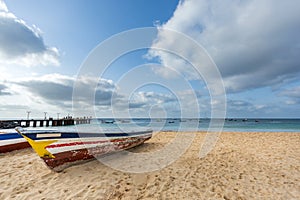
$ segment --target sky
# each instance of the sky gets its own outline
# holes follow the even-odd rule
[[[148,1],[112,0],[108,1],[60,0],[44,1],[30,0],[24,1],[18,0],[0,1],[0,119],[17,118],[25,119],[29,110],[31,118],[43,118],[46,111],[48,117],[72,115],[76,117],[85,116],[108,117],[207,117],[225,108],[225,118],[300,118],[300,11],[300,2],[295,0],[280,1],[266,0],[206,0],[164,1],[156,0]],[[116,57],[107,65],[103,65],[111,54]],[[143,43],[143,48],[133,48]],[[130,47],[130,51],[119,53]],[[225,97],[225,103],[220,100]],[[94,67],[88,69],[89,64]],[[99,53],[102,47],[105,50]]]

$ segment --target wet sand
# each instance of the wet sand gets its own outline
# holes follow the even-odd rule
[[[186,152],[178,159],[167,167],[157,171],[138,174],[134,173],[127,173],[115,170],[95,160],[79,165],[73,166],[60,173],[51,172],[39,157],[30,149],[16,151],[0,155],[0,199],[133,199],[300,199],[300,133],[267,133],[222,133],[214,149],[205,157],[199,158],[200,147],[204,140],[205,133],[197,133],[193,142]],[[152,152],[162,149],[174,138],[177,133],[171,132],[160,132],[141,146],[130,151],[135,152]],[[167,158],[170,155],[163,155]]]

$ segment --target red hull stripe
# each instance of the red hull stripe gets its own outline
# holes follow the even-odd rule
[[[93,144],[106,143],[110,142],[114,143],[117,142],[121,142],[125,140],[116,139],[118,140],[110,140],[96,141],[80,142],[62,143],[64,144],[53,144],[46,147],[47,148],[53,148],[64,147],[69,146],[84,145]]]
[[[1,146],[0,147],[0,153],[4,153],[12,151],[17,150],[28,148],[30,147],[30,145],[27,141],[25,142],[24,142],[12,144]]]
[[[54,154],[55,158],[51,158],[43,157],[42,158],[48,166],[51,169],[55,171],[59,172],[68,167],[69,166],[85,161],[89,160],[102,155],[134,147],[141,144],[150,138],[150,137],[146,138],[138,138],[134,141],[131,143],[121,144],[117,144],[119,145],[109,148],[95,147],[88,149],[78,149],[78,150],[62,152]]]

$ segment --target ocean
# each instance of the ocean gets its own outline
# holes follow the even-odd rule
[[[98,124],[105,129],[109,129],[128,128],[132,127],[141,128],[148,128],[157,131],[207,131],[209,127],[212,120],[208,119],[180,119],[176,118],[168,119],[142,119],[137,118],[130,120],[123,119],[118,120],[110,119],[97,119]],[[300,119],[230,119],[220,120],[220,119],[216,122],[211,124],[211,128],[217,127],[219,129],[230,132],[300,132]],[[93,120],[92,124],[96,122]],[[224,124],[221,123],[224,122]]]
[[[63,130],[73,130],[77,128],[84,130],[100,130],[104,132],[117,132],[121,130],[124,131],[136,131],[140,130],[151,129],[155,131],[206,131],[210,128],[216,130],[220,130],[228,132],[300,132],[300,119],[241,119],[239,118],[235,119],[215,120],[211,120],[206,118],[198,119],[181,119],[177,118],[163,119],[154,118],[156,119],[141,118],[125,119],[102,118],[100,119],[93,119],[90,124],[84,124],[73,126],[51,127],[40,127],[38,128],[28,127],[28,129],[40,129]],[[14,129],[3,129],[0,131],[11,132],[15,132]]]
[[[177,118],[163,119],[154,118],[154,119],[143,118],[123,119],[102,118],[100,119],[95,119],[91,121],[91,124],[85,125],[79,125],[80,127],[85,128],[93,128],[100,127],[105,131],[113,131],[126,130],[124,131],[151,129],[155,131],[207,131],[209,127],[212,120],[206,118],[204,119],[181,119]],[[216,128],[220,130],[231,132],[300,132],[300,119],[227,119],[223,120],[219,120],[215,120],[216,122],[211,124],[211,128]],[[64,129],[67,127],[61,127]],[[222,122],[224,123],[222,127]]]

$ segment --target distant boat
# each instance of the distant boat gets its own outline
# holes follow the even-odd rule
[[[21,136],[18,133],[14,132],[12,133],[0,133],[0,153],[6,153],[11,151],[18,150],[31,147],[30,146],[29,143]]]
[[[136,132],[120,133],[92,133],[88,132],[84,133],[70,132],[62,132],[45,130],[43,131],[27,131],[20,128],[16,128],[16,131],[25,138],[35,151],[44,161],[49,168],[57,172],[59,172],[72,165],[95,158],[102,155],[127,149],[134,147],[143,143],[152,137],[152,130]]]
[[[116,121],[112,120],[107,121],[109,120],[107,120],[105,121],[104,122],[104,123],[108,124],[112,124]]]

